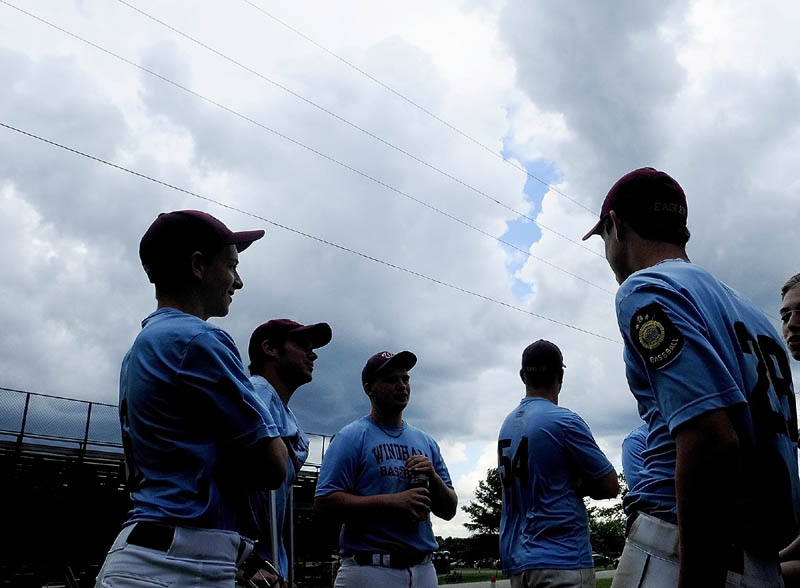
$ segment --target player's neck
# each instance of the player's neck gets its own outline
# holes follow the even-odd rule
[[[526,398],[543,398],[552,402],[553,404],[558,405],[559,390],[556,388],[547,387],[541,388],[526,387]]]
[[[275,390],[284,405],[288,407],[289,402],[297,387],[288,384],[278,377],[275,370],[265,369],[261,375],[266,379]]]
[[[649,240],[638,238],[638,242],[631,250],[630,262],[631,266],[631,273],[648,268],[670,259],[680,259],[688,262],[690,261],[684,247],[676,244],[659,241]]]
[[[389,427],[401,427],[403,423],[402,415],[402,411],[395,413],[385,413],[373,406],[371,411],[369,414],[369,418],[381,425]]]
[[[197,317],[207,321],[210,315],[206,311],[204,306],[198,297],[187,295],[184,296],[160,294],[157,298],[157,309],[168,308],[173,308],[180,311]]]

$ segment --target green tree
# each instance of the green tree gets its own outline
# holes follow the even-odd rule
[[[498,468],[490,468],[485,479],[480,481],[475,493],[476,500],[461,509],[468,514],[471,522],[465,523],[465,527],[472,533],[473,546],[480,544],[487,556],[486,549],[492,547],[492,554],[496,549],[499,533],[502,505],[502,489]],[[608,556],[615,557],[621,554],[625,541],[625,530],[626,518],[622,508],[621,500],[628,491],[624,475],[619,474],[621,493],[618,501],[608,507],[590,505],[586,499],[591,544],[594,551]]]
[[[475,500],[461,509],[467,513],[471,521],[464,525],[471,533],[467,549],[464,554],[464,558],[468,563],[485,560],[493,560],[499,557],[499,534],[502,505],[502,488],[498,468],[490,468],[487,472],[486,479],[480,481],[475,491]]]
[[[498,468],[490,468],[487,472],[486,479],[480,481],[475,492],[476,499],[468,505],[462,507],[463,511],[467,513],[471,521],[463,525],[473,534],[480,534],[499,535],[502,504],[502,489]]]
[[[587,513],[589,521],[590,539],[593,551],[607,556],[616,557],[620,555],[624,547],[625,541],[625,534],[626,518],[622,508],[622,500],[627,492],[627,485],[623,474],[618,475],[621,491],[619,501],[609,507],[591,506],[587,503]]]

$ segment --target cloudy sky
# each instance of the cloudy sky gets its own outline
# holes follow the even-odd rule
[[[788,2],[642,1],[559,3],[527,0],[345,1],[336,2],[95,0],[0,0],[0,169],[0,322],[0,386],[115,403],[119,362],[156,300],[138,261],[138,239],[159,212],[187,208],[205,209],[236,230],[264,228],[268,234],[240,257],[244,283],[226,319],[212,319],[230,332],[244,353],[251,329],[271,317],[331,323],[335,338],[319,355],[313,382],[300,390],[291,404],[308,431],[330,434],[369,410],[358,376],[367,357],[380,350],[413,350],[419,357],[406,419],[433,434],[443,450],[463,506],[496,458],[496,435],[502,420],[525,393],[517,375],[521,350],[534,339],[547,338],[562,347],[567,368],[561,403],[583,416],[619,470],[621,438],[639,423],[627,386],[613,307],[614,281],[597,238],[579,244],[612,182],[627,171],[647,164],[669,172],[683,185],[689,200],[690,256],[775,316],[782,280],[799,270],[800,185],[795,170],[800,157],[799,8]],[[11,130],[7,125],[205,197],[172,189]],[[462,512],[452,522],[435,521],[437,535],[464,535]]]

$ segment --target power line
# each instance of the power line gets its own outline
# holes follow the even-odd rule
[[[234,59],[207,44],[124,0],[116,0],[121,4],[207,50],[232,64],[274,86],[360,132],[438,173],[512,212],[517,215],[533,222],[541,228],[554,234],[595,255],[602,257],[598,252],[588,247],[581,242],[566,235],[517,210],[485,192],[398,146],[388,141],[366,129],[276,81]]]
[[[552,191],[594,215],[598,213],[554,187],[546,181],[530,172],[524,167],[494,150],[438,116],[434,113],[370,74],[366,71],[322,45],[301,31],[285,22],[249,0],[241,0],[271,19],[335,58],[346,65],[406,102],[491,154],[501,159]]]
[[[262,216],[178,186],[79,150],[56,142],[0,121],[0,126],[39,141],[135,176],[219,206],[248,216],[257,219],[284,230],[327,245],[362,258],[406,273],[431,282],[481,299],[558,325],[614,343],[620,344],[621,342],[602,335],[514,305],[461,287],[361,252],[356,250],[288,226]]]
[[[191,89],[107,49],[59,26],[9,3],[5,0],[0,0],[0,2],[17,10],[31,17],[121,61],[209,103],[229,113],[261,128],[279,137],[313,153],[385,188],[417,203],[441,215],[470,229],[541,262],[561,272],[585,283],[610,295],[615,293],[599,285],[510,243],[483,230],[414,196],[341,161],[284,134],[231,108],[213,100]]]

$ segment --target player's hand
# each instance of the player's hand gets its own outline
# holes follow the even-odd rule
[[[249,578],[244,577],[244,575],[240,569],[237,575],[237,581],[249,588],[282,588],[284,584],[281,577],[270,571],[262,568],[257,571]]]
[[[428,457],[424,455],[413,455],[406,460],[405,467],[408,471],[414,474],[421,474],[426,475],[430,480],[435,474],[435,470],[432,463]]]
[[[395,507],[406,514],[412,522],[419,522],[427,519],[431,510],[431,502],[429,492],[427,488],[411,488],[402,492],[393,495],[395,503]]]

